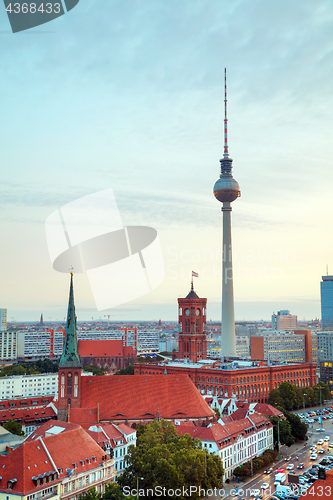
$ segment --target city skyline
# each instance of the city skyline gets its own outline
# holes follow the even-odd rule
[[[235,320],[269,319],[273,311],[288,309],[300,319],[320,317],[320,281],[327,264],[332,275],[331,193],[333,184],[331,127],[332,81],[333,71],[331,41],[333,7],[329,1],[268,4],[262,0],[245,0],[233,5],[215,0],[180,5],[175,1],[137,1],[135,5],[115,0],[102,7],[95,1],[79,3],[71,12],[47,25],[13,35],[4,9],[0,11],[1,65],[1,102],[2,171],[1,193],[2,271],[0,307],[8,309],[8,319],[32,321],[41,317],[63,320],[66,313],[68,275],[53,271],[48,254],[44,226],[45,220],[56,208],[77,198],[112,187],[124,225],[145,225],[157,229],[165,258],[166,277],[163,283],[149,294],[113,310],[97,311],[85,275],[75,275],[77,316],[80,321],[111,315],[110,321],[177,320],[177,298],[188,294],[192,269],[200,274],[194,285],[199,297],[207,297],[207,319],[220,320],[221,296],[221,215],[212,191],[223,153],[224,66],[228,73],[228,138],[236,178],[242,189],[242,197],[232,215]]]

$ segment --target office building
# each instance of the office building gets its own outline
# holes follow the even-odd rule
[[[9,329],[9,330],[0,331],[0,360],[5,361],[12,361],[17,359],[17,331]]]
[[[34,329],[22,330],[17,332],[17,357],[21,360],[29,361],[30,360],[46,358],[59,358],[62,352],[65,332],[65,329],[44,329]]]
[[[320,361],[329,360],[333,360],[333,331],[319,331],[317,333],[318,355],[318,360]]]
[[[288,331],[293,330],[297,328],[297,316],[295,315],[291,315],[289,310],[281,310],[276,313],[272,315],[272,329],[276,331]]]
[[[327,384],[330,390],[332,395],[333,395],[333,359],[322,361],[320,361],[320,382]]]
[[[7,309],[2,308],[1,310],[0,308],[0,330],[3,331],[7,330]]]
[[[259,335],[251,337],[251,359],[256,360],[261,360],[281,362],[312,362],[317,363],[317,336],[309,330],[295,330],[294,333],[271,333]]]
[[[329,329],[333,329],[333,276],[327,276],[322,276],[322,280],[320,284],[321,300],[321,313],[322,329],[324,330]]]

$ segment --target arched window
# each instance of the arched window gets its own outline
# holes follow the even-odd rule
[[[75,398],[78,397],[78,373],[75,373],[74,378],[74,396]]]
[[[67,395],[71,396],[72,394],[72,374],[70,371],[67,376]]]
[[[61,395],[62,399],[64,397],[65,385],[65,375],[63,372],[61,375]]]

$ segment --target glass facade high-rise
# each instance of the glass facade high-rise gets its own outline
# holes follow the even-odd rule
[[[322,280],[320,284],[321,292],[321,312],[322,330],[329,329],[333,329],[333,276],[322,276]]]

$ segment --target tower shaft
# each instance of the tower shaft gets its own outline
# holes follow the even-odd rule
[[[222,246],[223,250],[222,269],[222,313],[221,336],[221,356],[236,356],[235,324],[234,317],[234,305],[233,282],[232,254],[231,233],[231,210],[232,210],[230,202],[223,202],[222,212],[223,214],[223,237]]]

